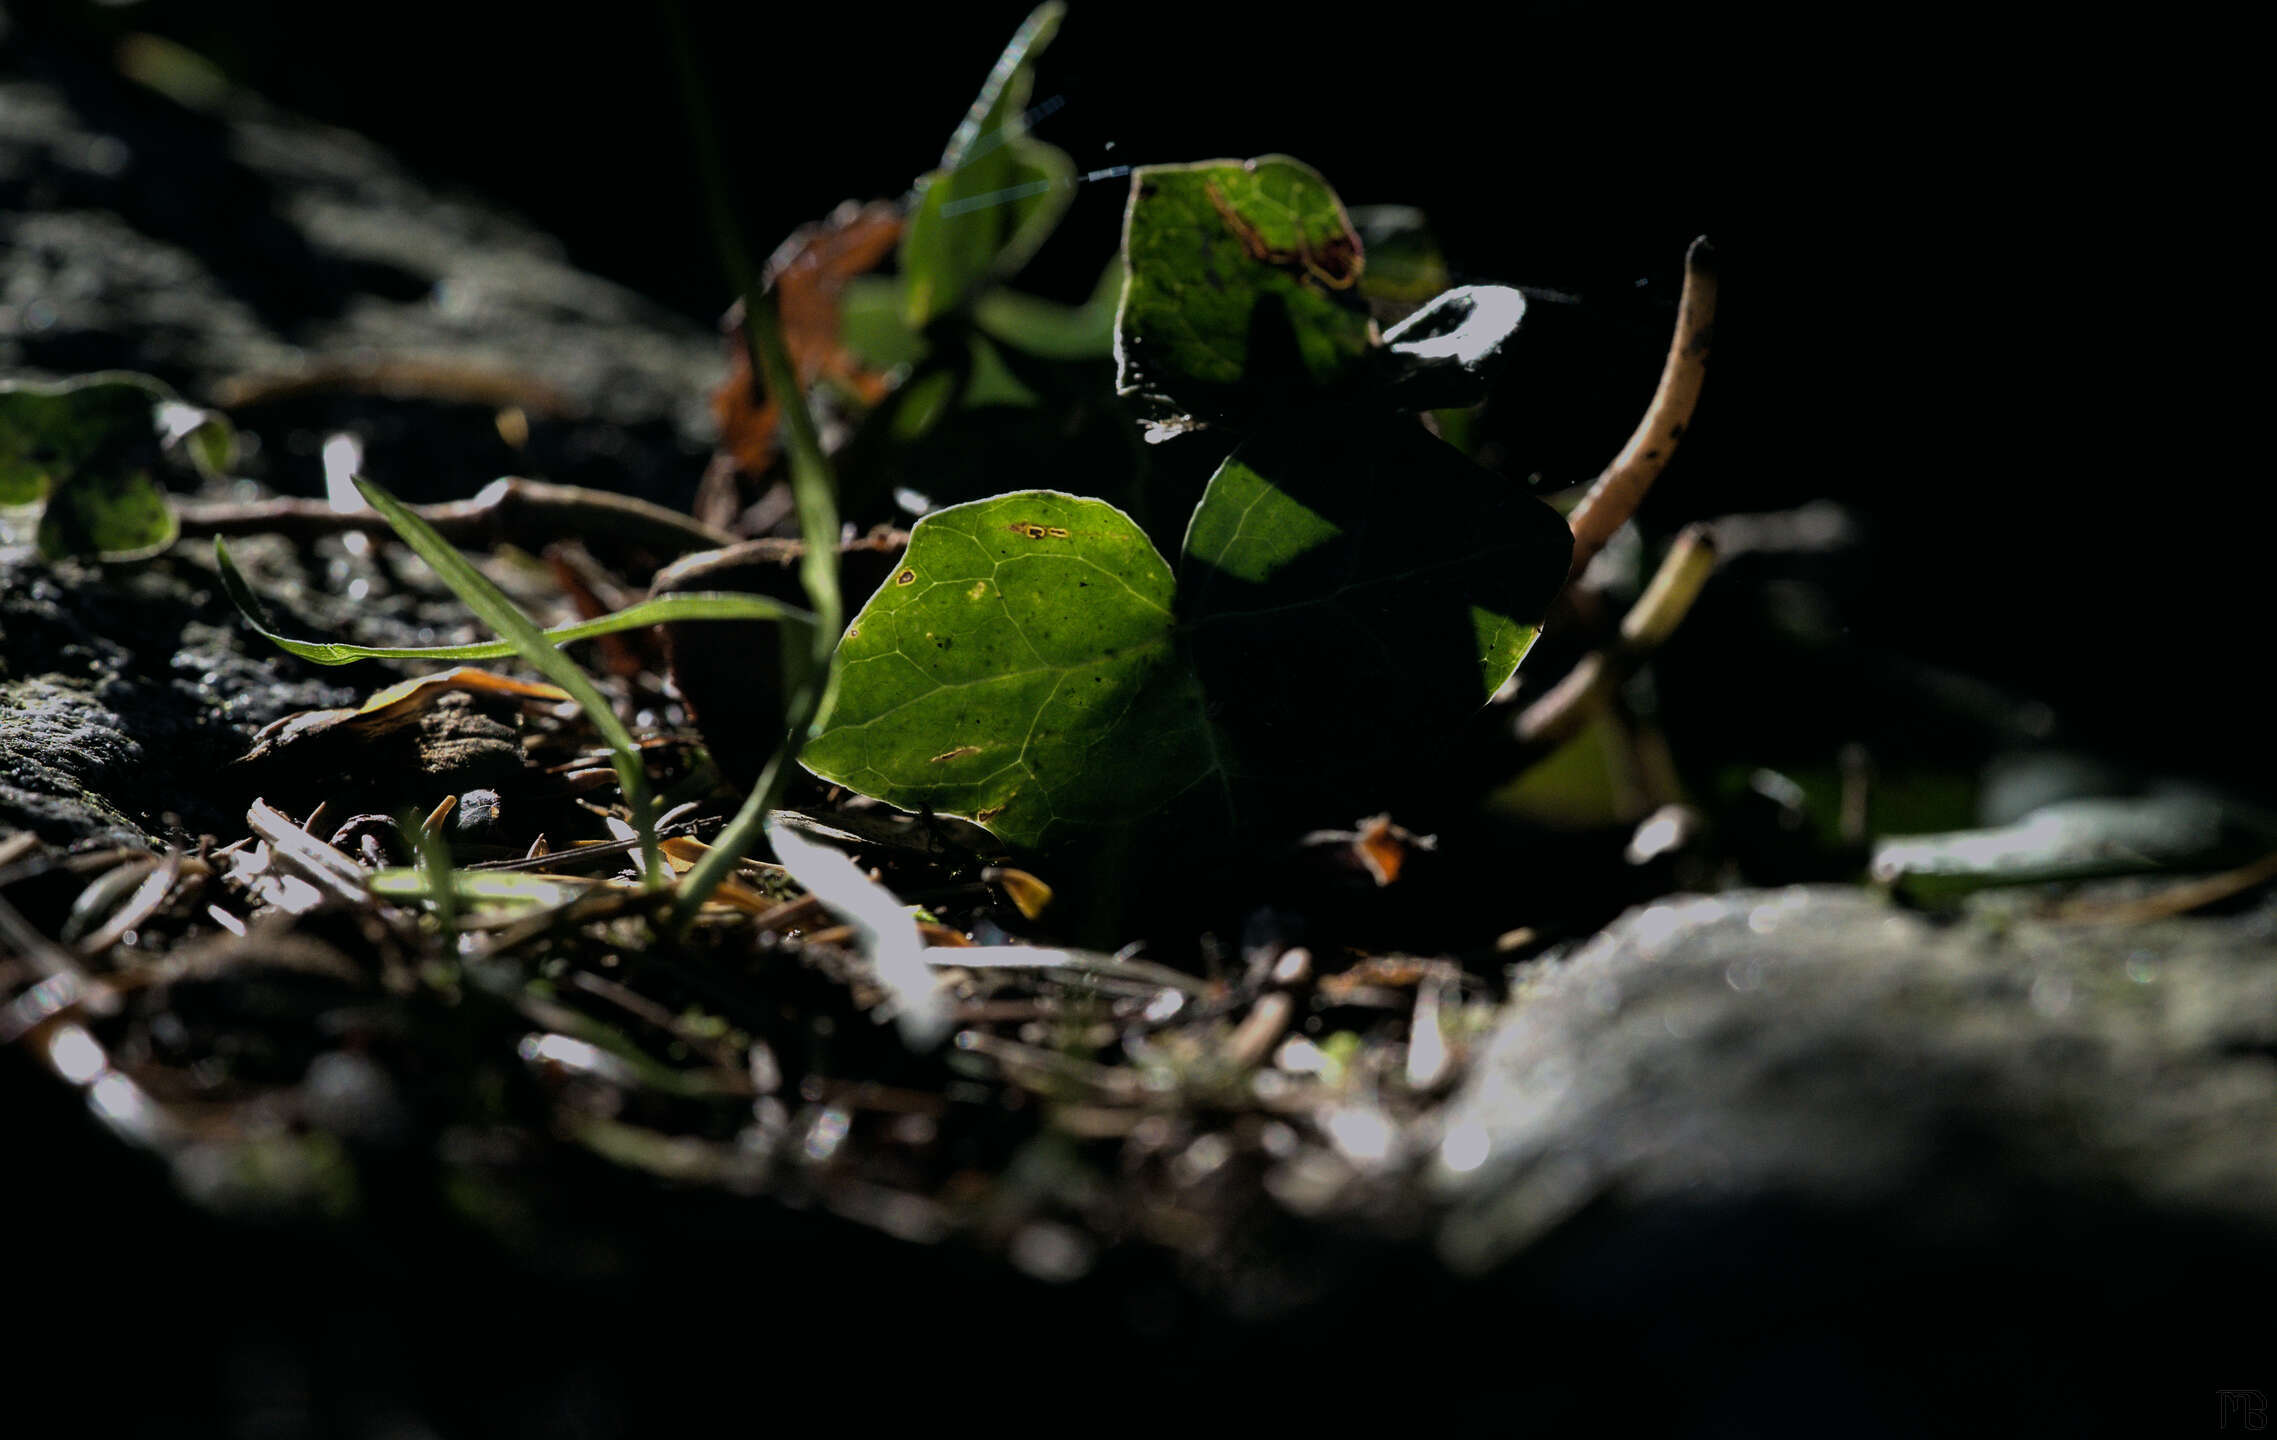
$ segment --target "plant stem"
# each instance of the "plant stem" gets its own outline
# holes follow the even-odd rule
[[[673,911],[674,928],[686,930],[706,898],[764,834],[766,818],[780,797],[801,746],[827,710],[834,688],[831,662],[845,621],[837,574],[840,527],[835,479],[802,389],[783,342],[775,293],[753,271],[729,205],[726,173],[708,111],[706,90],[679,4],[664,6],[704,189],[714,244],[744,307],[744,334],[751,370],[779,402],[803,546],[800,574],[815,620],[810,647],[784,646],[786,691],[791,697],[785,735],[750,795],[711,848],[681,880]]]
[[[493,481],[468,501],[413,507],[415,514],[454,545],[475,547],[506,541],[532,548],[544,540],[566,535],[646,544],[674,553],[731,546],[738,537],[667,509],[629,496],[510,477]],[[323,500],[281,498],[247,503],[189,503],[178,506],[182,538],[268,533],[307,538],[352,532],[389,536],[392,528],[374,512],[361,510],[342,513]]]
[[[1568,583],[1575,581],[1616,531],[1629,519],[1674,452],[1693,414],[1703,382],[1712,339],[1718,287],[1715,248],[1703,236],[1692,243],[1686,255],[1685,278],[1671,344],[1655,395],[1628,442],[1593,484],[1568,519],[1575,541]]]
[[[1672,635],[1714,570],[1717,556],[1713,539],[1707,527],[1693,524],[1681,532],[1635,605],[1623,619],[1616,643],[1582,657],[1564,678],[1517,717],[1513,731],[1519,744],[1531,756],[1543,756],[1577,732],[1626,678]]]

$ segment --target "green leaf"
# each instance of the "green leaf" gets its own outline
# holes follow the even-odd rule
[[[1403,762],[1425,737],[1449,730],[1475,712],[1510,676],[1536,639],[1538,620],[1566,578],[1572,539],[1561,517],[1518,485],[1473,464],[1403,415],[1344,417],[1315,410],[1273,424],[1237,448],[1209,482],[1188,530],[1179,588],[1193,662],[1226,736],[1227,764],[1244,778],[1282,788],[1310,785]]]
[[[899,247],[905,319],[915,329],[960,306],[989,281],[1016,274],[1055,227],[1073,196],[1074,165],[1065,152],[1029,137],[1024,116],[1033,87],[1031,62],[1055,34],[1066,8],[1056,0],[1037,8],[1014,35],[943,155],[941,167],[919,182],[919,199]]]
[[[1128,825],[1193,791],[1238,823],[1256,806],[1412,756],[1417,746],[1474,712],[1515,669],[1570,562],[1570,536],[1556,513],[1394,414],[1355,423],[1314,413],[1286,418],[1245,443],[1212,478],[1190,527],[1180,580],[1127,515],[1101,501],[1037,490],[951,507],[917,522],[903,568],[870,600],[842,641],[839,707],[802,757],[815,774],[898,806],[967,816],[1016,845],[1046,847],[1084,828]]]
[[[906,809],[963,814],[1016,844],[1043,845],[1071,826],[1123,824],[1145,815],[1203,779],[1213,768],[1200,693],[1177,648],[1171,569],[1127,515],[1102,501],[1033,490],[956,506],[927,515],[913,527],[904,565],[863,608],[840,645],[841,690],[828,726],[808,744],[801,759],[818,775]]]
[[[180,440],[202,469],[217,473],[233,448],[226,423],[217,415],[182,404],[166,386],[148,376],[109,371],[55,383],[0,381],[0,507],[22,509],[45,504],[37,529],[37,547],[47,557],[95,556],[108,560],[139,560],[164,550],[178,535],[178,523],[163,488],[153,476],[167,447]]]
[[[1407,409],[1433,409],[1469,406],[1485,400],[1494,369],[1523,321],[1527,306],[1522,292],[1504,286],[1480,285],[1448,290],[1385,334],[1382,361],[1390,402]]]
[[[988,290],[975,302],[975,324],[989,335],[1031,355],[1058,360],[1106,359],[1113,353],[1115,318],[1123,285],[1120,264],[1110,266],[1092,296],[1080,307],[1065,306],[1005,288]]]
[[[1288,391],[1333,384],[1358,370],[1376,341],[1375,327],[1356,289],[1364,268],[1361,244],[1334,192],[1314,169],[1284,155],[1144,168],[1135,171],[1123,237],[1127,276],[1115,334],[1119,391],[1155,416],[1187,414],[1208,418],[1248,413]]]
[[[907,323],[903,311],[903,287],[900,278],[883,275],[862,275],[847,281],[839,297],[840,343],[867,369],[884,372],[920,361],[928,348],[922,334]]]
[[[46,557],[93,556],[109,561],[128,561],[148,558],[166,550],[178,536],[178,521],[163,489],[145,469],[88,468],[74,476],[51,495],[37,530],[37,549]]]

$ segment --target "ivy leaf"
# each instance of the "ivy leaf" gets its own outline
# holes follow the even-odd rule
[[[1416,746],[1470,717],[1510,677],[1536,638],[1539,619],[1563,582],[1571,559],[1571,534],[1557,513],[1510,481],[1473,464],[1408,417],[1392,414],[1349,418],[1311,411],[1272,424],[1236,448],[1212,478],[1188,528],[1180,581],[1180,606],[1193,665],[1217,712],[1226,764],[1245,780],[1281,789],[1315,785],[1410,760]]]
[[[94,556],[113,561],[145,558],[165,549],[178,535],[178,523],[162,486],[152,477],[169,449],[183,453],[205,474],[221,473],[235,452],[232,431],[219,415],[184,404],[166,387],[150,377],[123,372],[103,372],[60,382],[0,381],[0,508],[44,507],[37,528],[37,547],[47,557]]]
[[[1065,152],[1028,136],[1025,115],[1033,87],[1031,63],[1057,31],[1066,7],[1057,0],[1038,7],[1015,33],[944,153],[940,167],[919,182],[919,198],[902,241],[900,255],[905,319],[916,329],[959,307],[988,281],[1016,274],[1057,224],[1073,197],[1074,165]]]
[[[1357,287],[1364,265],[1361,243],[1335,193],[1312,167],[1278,154],[1251,160],[1143,167],[1135,171],[1124,233],[1126,277],[1116,334],[1119,391],[1156,418],[1187,414],[1206,419],[1250,413],[1289,391],[1332,384],[1359,370],[1378,337]]]
[[[1385,334],[1382,358],[1388,400],[1407,409],[1433,409],[1469,406],[1485,399],[1493,373],[1510,338],[1518,332],[1527,309],[1523,293],[1507,286],[1479,285],[1448,290]]]
[[[816,775],[904,808],[968,816],[1014,844],[1044,846],[1068,827],[1116,825],[1138,820],[1214,770],[1202,698],[1178,649],[1171,568],[1130,518],[1106,502],[1032,490],[956,506],[926,516],[914,525],[904,563],[860,612],[840,645],[841,688],[827,728],[809,741],[799,757]]]
[[[1351,423],[1313,412],[1274,423],[1235,451],[1212,479],[1190,526],[1180,579],[1131,519],[1105,502],[1040,490],[938,510],[914,526],[904,564],[863,609],[841,644],[838,708],[801,758],[817,775],[892,804],[968,817],[1015,845],[1047,847],[1084,828],[1130,824],[1192,792],[1238,824],[1291,795],[1399,760],[1482,705],[1522,659],[1570,561],[1570,536],[1556,513],[1394,414]]]

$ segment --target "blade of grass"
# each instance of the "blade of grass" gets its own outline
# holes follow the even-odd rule
[[[590,677],[496,586],[409,507],[377,485],[359,477],[353,482],[366,501],[481,621],[510,643],[518,656],[575,699],[609,749],[634,826],[642,840],[643,872],[654,886],[667,872],[658,853],[653,820],[655,809],[642,758],[634,740]]]
[[[453,955],[452,940],[458,924],[459,906],[450,853],[447,844],[438,832],[426,826],[415,809],[408,809],[398,818],[399,830],[412,841],[415,852],[414,874],[424,883],[424,897],[431,906],[445,943],[445,956]]]
[[[780,402],[791,483],[804,547],[800,575],[815,620],[810,649],[784,646],[786,693],[791,696],[786,734],[749,797],[698,864],[681,878],[672,923],[682,932],[692,923],[705,900],[761,837],[805,740],[826,713],[835,690],[832,660],[845,621],[838,573],[840,533],[836,481],[783,340],[776,296],[753,271],[732,214],[727,179],[700,69],[680,6],[668,2],[664,7],[706,199],[712,237],[729,279],[745,302],[744,334],[753,372]],[[763,121],[759,133],[773,133]]]
[[[778,620],[811,627],[815,620],[810,612],[764,596],[731,592],[678,592],[646,600],[592,620],[559,626],[540,632],[555,646],[661,623],[697,620]],[[314,663],[337,666],[368,659],[464,660],[502,658],[521,653],[512,641],[503,640],[456,646],[410,647],[373,647],[292,639],[269,628],[258,599],[235,566],[222,541],[216,537],[216,558],[224,588],[253,630],[277,646]]]

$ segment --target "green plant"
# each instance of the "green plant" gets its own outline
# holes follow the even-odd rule
[[[169,459],[184,458],[207,477],[223,474],[233,462],[235,435],[222,416],[187,404],[155,378],[124,372],[101,372],[57,382],[0,381],[0,540],[6,539],[8,512],[36,516],[36,546],[47,558],[90,557],[111,561],[143,560],[171,546],[179,531],[177,517],[156,475]]]
[[[1239,827],[1291,797],[1393,764],[1485,702],[1521,661],[1571,561],[1571,536],[1556,513],[1431,435],[1406,411],[1469,403],[1525,308],[1517,292],[1492,286],[1451,291],[1381,336],[1359,292],[1365,252],[1337,196],[1313,169],[1284,156],[1134,171],[1115,339],[1118,390],[1136,414],[1165,432],[1205,431],[1221,459],[1187,522],[1175,570],[1131,515],[1106,500],[1039,488],[948,507],[917,522],[903,567],[869,600],[841,641],[839,701],[802,758],[816,774],[891,804],[965,816],[1018,844],[1041,847],[1141,819],[1186,796],[1206,796],[1213,822]]]

